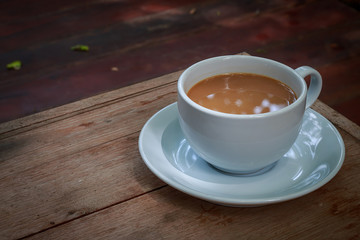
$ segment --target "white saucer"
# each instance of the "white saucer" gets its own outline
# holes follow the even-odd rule
[[[255,206],[271,204],[297,198],[318,189],[332,179],[340,169],[344,160],[345,150],[341,136],[334,126],[325,118],[310,108],[306,111],[301,132],[294,145],[284,157],[280,159],[272,169],[260,175],[252,176],[240,176],[221,173],[196,155],[186,141],[179,126],[177,104],[175,103],[166,107],[150,118],[141,131],[139,139],[139,149],[144,162],[152,172],[169,185],[185,193],[210,202],[230,206]]]

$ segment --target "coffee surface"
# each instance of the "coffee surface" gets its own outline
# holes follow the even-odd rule
[[[289,105],[296,100],[296,95],[290,87],[279,81],[269,77],[255,74],[245,73],[228,73],[214,76],[204,79],[193,86],[187,93],[190,99],[202,106],[220,112],[236,114],[256,114],[276,111]]]

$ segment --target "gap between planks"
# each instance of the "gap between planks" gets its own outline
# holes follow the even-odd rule
[[[107,209],[114,207],[123,203],[140,197],[149,193],[151,193],[162,189],[168,186],[169,185],[165,184],[161,186],[153,189],[131,197],[120,201],[109,205],[98,209],[92,212],[84,214],[66,221],[64,221],[58,224],[56,224],[52,226],[33,233],[27,235],[20,238],[18,239],[20,240],[32,237],[38,234],[45,232],[49,230],[60,226],[82,218],[96,214],[101,212]]]

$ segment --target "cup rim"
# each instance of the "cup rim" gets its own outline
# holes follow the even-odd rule
[[[306,83],[300,75],[293,69],[286,65],[281,63],[274,60],[269,59],[255,56],[241,55],[224,55],[205,59],[195,63],[186,69],[180,76],[178,80],[177,89],[178,87],[178,93],[182,98],[184,100],[194,108],[200,111],[210,115],[219,117],[235,119],[249,119],[262,118],[279,115],[292,110],[297,107],[305,100],[307,91],[307,87]],[[253,114],[240,114],[226,113],[213,110],[209,109],[198,104],[188,97],[184,89],[183,85],[185,77],[195,68],[200,65],[213,61],[221,61],[225,59],[255,59],[259,61],[267,62],[278,66],[285,69],[293,74],[298,78],[300,78],[301,90],[300,94],[294,102],[287,106],[281,109],[276,111],[263,113]]]

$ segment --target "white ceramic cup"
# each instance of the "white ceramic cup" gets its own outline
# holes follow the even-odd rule
[[[319,73],[311,67],[304,66],[294,69],[275,61],[263,58],[251,56],[233,55],[215,57],[198,62],[186,69],[181,75],[178,81],[178,106],[180,126],[189,144],[198,155],[213,166],[225,172],[240,174],[258,174],[271,168],[291,147],[299,134],[305,109],[311,106],[319,96],[322,85],[322,79]],[[205,108],[191,100],[187,95],[190,88],[203,79],[225,73],[252,73],[267,76],[279,80],[293,89],[297,96],[297,100],[285,108],[273,112],[246,115],[223,113]],[[308,75],[312,76],[309,89],[304,79]]]

